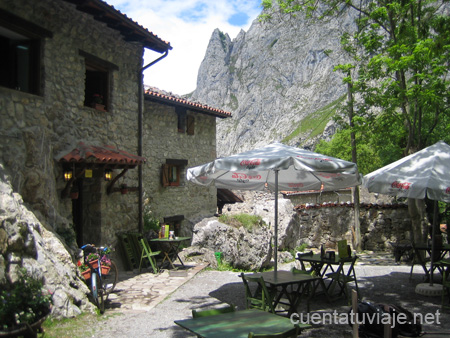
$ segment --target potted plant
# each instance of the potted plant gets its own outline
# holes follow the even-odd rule
[[[120,188],[121,194],[127,194],[128,192],[127,184],[124,183],[120,185]]]
[[[94,109],[105,111],[105,106],[103,103],[103,96],[99,94],[94,94],[92,98],[91,105]]]
[[[104,275],[108,274],[111,266],[111,260],[105,255],[103,255],[100,261],[101,261],[101,271],[102,275]]]
[[[41,281],[34,278],[29,274],[26,269],[21,268],[18,275],[19,279],[12,284],[6,286],[2,285],[2,289],[0,292],[0,336],[11,336],[24,335],[31,325],[32,330],[38,330],[45,319],[51,311],[52,301],[52,297],[51,293],[42,291],[43,285]]]
[[[91,271],[87,264],[82,264],[79,260],[79,262],[78,266],[84,279],[87,280],[91,278]]]
[[[87,257],[86,259],[93,268],[98,268],[98,263],[99,255],[95,253],[90,253]]]

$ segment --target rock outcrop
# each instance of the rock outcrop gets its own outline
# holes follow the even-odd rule
[[[250,231],[242,227],[238,228],[221,223],[215,218],[206,218],[195,225],[193,235],[192,246],[200,249],[207,248],[216,252],[222,252],[223,256],[222,261],[235,267],[248,270],[259,270],[260,268],[269,266],[272,255],[272,236],[270,230],[267,226],[261,226],[255,227]]]
[[[295,17],[279,14],[274,15],[273,20],[262,22],[256,19],[247,32],[241,31],[234,40],[217,29],[213,32],[203,61],[199,70],[197,84],[193,97],[208,104],[221,107],[233,113],[233,118],[218,122],[217,143],[219,157],[246,150],[272,142],[284,140],[288,144],[310,148],[317,137],[328,137],[335,132],[335,127],[331,120],[338,104],[345,98],[346,88],[342,81],[342,74],[332,70],[336,65],[348,62],[348,58],[341,48],[340,37],[343,32],[354,30],[353,12],[344,10],[338,18],[331,19],[325,23],[312,21],[299,14]]]
[[[53,304],[52,313],[53,318],[73,317],[84,311],[94,311],[94,306],[89,301],[86,295],[89,291],[86,285],[80,278],[72,257],[63,243],[54,233],[48,230],[24,204],[21,196],[13,191],[9,177],[5,172],[2,165],[0,165],[0,286],[12,283],[17,280],[17,268],[23,267],[35,278],[43,281],[45,288],[52,293]]]

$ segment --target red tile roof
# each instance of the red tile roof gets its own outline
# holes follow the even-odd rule
[[[103,146],[87,145],[82,142],[79,142],[76,148],[60,158],[58,162],[73,163],[85,163],[108,164],[113,164],[120,167],[126,167],[124,166],[133,167],[145,163],[145,158],[131,154],[125,151],[107,145]]]
[[[150,87],[146,86],[145,93],[145,98],[147,99],[179,106],[183,106],[191,110],[206,114],[211,115],[222,118],[232,117],[232,113],[216,108],[214,108],[202,103],[188,100],[178,95],[172,94],[174,93],[169,93],[154,87]]]
[[[172,49],[169,42],[163,40],[156,35],[133,20],[112,6],[101,0],[64,0],[76,5],[77,10],[93,15],[94,19],[106,23],[111,28],[119,31],[127,41],[137,41],[143,44],[147,48],[151,49],[160,53],[164,53],[168,50]]]

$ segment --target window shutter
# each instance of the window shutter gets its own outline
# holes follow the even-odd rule
[[[168,176],[169,165],[165,164],[163,164],[161,170],[161,182],[163,187],[166,187],[170,185],[169,181]]]
[[[188,115],[187,118],[187,134],[190,135],[194,135],[195,118],[192,116]]]

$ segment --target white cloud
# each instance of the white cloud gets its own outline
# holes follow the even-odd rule
[[[144,83],[168,91],[178,94],[186,94],[193,91],[196,87],[197,73],[206,51],[212,32],[217,28],[226,33],[233,39],[241,29],[248,30],[252,22],[261,13],[260,0],[121,0],[106,0],[106,2],[162,39],[169,42],[173,48],[166,57],[146,70],[144,74]],[[144,58],[145,65],[161,56],[160,54],[150,51],[146,51]],[[229,23],[230,18],[243,18],[248,17],[247,22],[239,22],[237,26]]]

